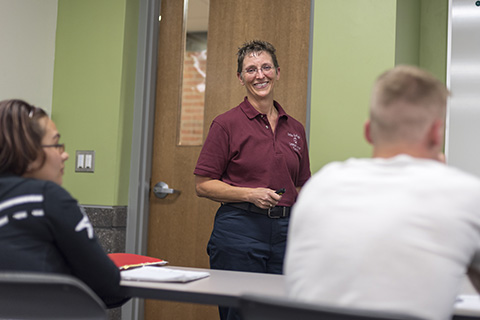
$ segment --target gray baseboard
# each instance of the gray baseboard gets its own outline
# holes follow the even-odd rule
[[[109,207],[103,206],[83,206],[94,228],[96,236],[107,253],[125,252],[125,248],[127,212],[127,206],[121,206]]]
[[[107,253],[125,252],[125,248],[127,213],[127,206],[116,206],[112,207],[102,206],[82,206],[90,220],[94,228],[95,233],[99,241]],[[121,307],[107,310],[109,320],[121,320]]]

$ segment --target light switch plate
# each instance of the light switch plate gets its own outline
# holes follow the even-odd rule
[[[77,150],[76,152],[75,163],[75,172],[88,172],[93,173],[95,168],[95,151],[91,150]]]

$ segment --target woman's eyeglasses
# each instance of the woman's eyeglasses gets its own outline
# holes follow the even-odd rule
[[[273,70],[273,67],[270,65],[265,65],[258,69],[255,67],[250,67],[244,70],[246,74],[253,75],[257,74],[257,72],[261,70],[263,74],[267,74]]]
[[[61,144],[56,144],[46,145],[42,145],[42,147],[46,148],[53,147],[51,148],[56,148],[59,153],[63,153],[65,150],[65,144],[63,143]]]

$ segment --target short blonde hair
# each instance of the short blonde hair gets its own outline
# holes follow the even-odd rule
[[[449,92],[443,83],[426,71],[413,66],[400,65],[383,73],[378,77],[373,90],[370,109],[371,136],[374,143],[380,141],[392,143],[397,141],[416,142],[423,138],[431,123],[437,119],[445,119],[446,105]]]

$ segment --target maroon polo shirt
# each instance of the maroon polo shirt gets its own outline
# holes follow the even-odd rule
[[[308,150],[305,131],[303,125],[285,112],[283,108],[274,100],[274,104],[279,113],[278,122],[274,134],[272,131],[266,115],[259,112],[253,107],[245,96],[244,101],[236,107],[216,117],[211,124],[209,132],[198,159],[194,174],[220,180],[233,186],[244,187],[264,187],[276,190],[284,187],[286,191],[278,205],[283,206],[292,206],[296,200],[297,194],[296,187],[302,187],[310,176]]]

